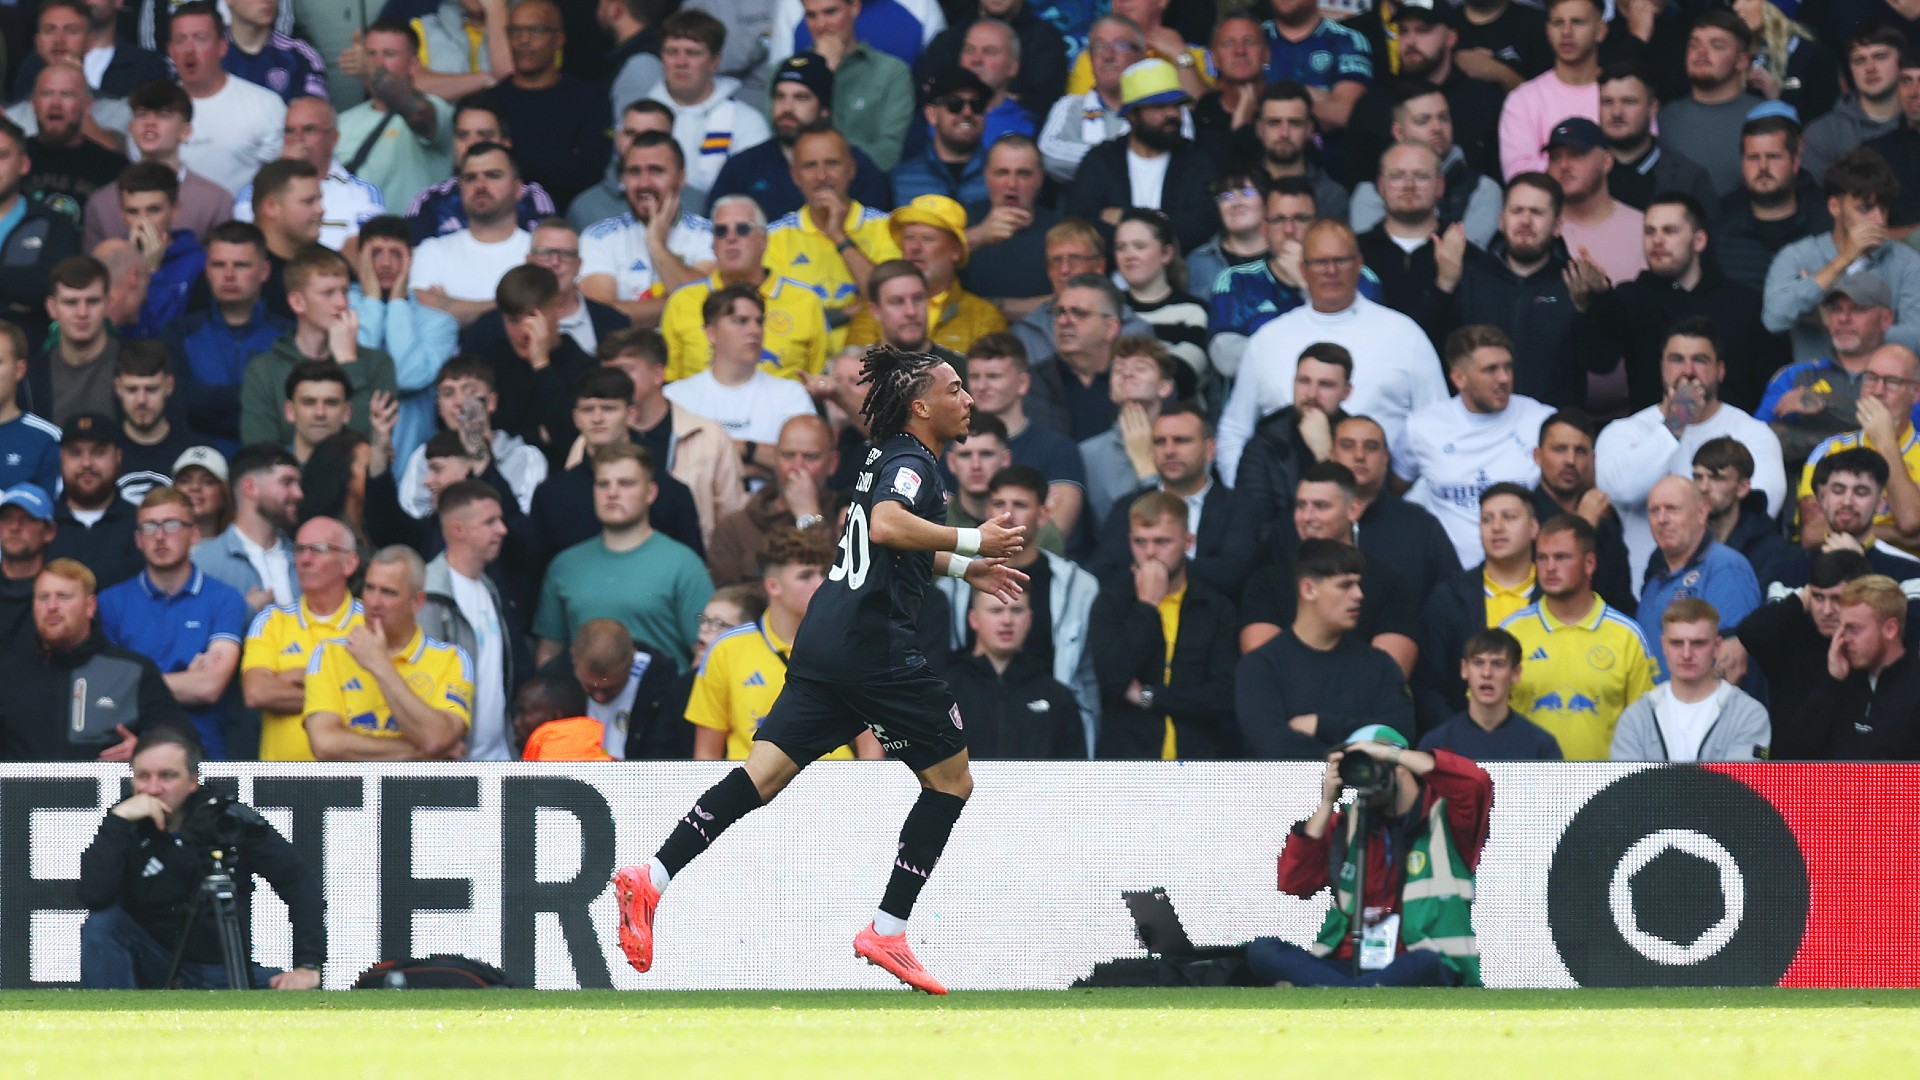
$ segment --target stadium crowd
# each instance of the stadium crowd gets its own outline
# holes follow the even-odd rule
[[[1394,0],[1323,10],[1309,0],[389,0],[372,20],[311,0],[48,0],[0,7],[8,106],[0,131],[0,760],[125,760],[143,727],[189,722],[214,760],[742,758],[783,682],[787,654],[814,591],[842,559],[846,492],[866,454],[859,358],[876,343],[937,354],[963,373],[975,407],[970,438],[941,448],[955,527],[1004,516],[1036,541],[1011,561],[1032,580],[1012,604],[942,578],[920,619],[925,654],[954,686],[975,758],[1319,758],[1374,723],[1475,760],[1919,759],[1920,434],[1920,22],[1908,1]],[[880,756],[867,734],[837,756]]]

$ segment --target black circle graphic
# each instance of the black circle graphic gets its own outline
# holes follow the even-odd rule
[[[1580,986],[1720,986],[1777,985],[1801,945],[1809,909],[1808,873],[1798,843],[1776,809],[1752,789],[1721,773],[1693,767],[1661,767],[1633,773],[1597,792],[1574,816],[1555,847],[1548,883],[1548,918],[1556,949]],[[1616,871],[1631,848],[1661,830],[1689,830],[1712,838],[1734,861],[1744,886],[1744,904],[1737,927],[1723,948],[1693,964],[1651,959],[1627,939],[1616,922],[1609,893]],[[1681,945],[1725,910],[1719,872],[1701,873],[1705,861],[1669,848],[1632,877],[1637,913],[1667,927],[1693,927],[1674,942]],[[1665,910],[1649,912],[1648,897]]]

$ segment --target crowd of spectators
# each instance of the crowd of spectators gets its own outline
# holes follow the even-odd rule
[[[938,582],[919,618],[924,654],[952,682],[976,758],[1320,758],[1372,723],[1474,759],[1920,759],[1920,619],[1920,197],[1920,21],[1886,0],[1801,7],[1793,0],[1407,0],[1319,9],[1309,0],[392,0],[361,17],[311,0],[47,0],[0,7],[0,321],[0,760],[124,760],[144,727],[190,723],[211,758],[293,760],[741,758],[778,691],[812,594],[833,571],[851,481],[867,452],[859,358],[873,344],[933,353],[960,370],[974,399],[971,436],[942,448],[952,526],[1004,516],[1036,541],[1013,561],[1031,580],[1014,602]],[[867,734],[837,756],[879,757]]]

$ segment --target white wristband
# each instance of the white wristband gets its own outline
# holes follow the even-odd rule
[[[980,550],[982,539],[981,531],[976,528],[956,528],[955,553],[964,556],[972,556],[978,554]]]
[[[969,557],[957,554],[950,554],[948,563],[945,572],[946,576],[957,579],[963,579],[973,560]]]

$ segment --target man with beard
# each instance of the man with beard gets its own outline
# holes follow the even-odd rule
[[[1599,79],[1599,123],[1613,157],[1606,184],[1616,200],[1644,212],[1656,194],[1678,191],[1688,193],[1711,213],[1718,211],[1719,197],[1712,177],[1690,157],[1671,144],[1663,145],[1653,138],[1652,127],[1661,110],[1650,74],[1637,62],[1617,62],[1604,68]]]
[[[1462,566],[1472,566],[1483,558],[1479,536],[1483,491],[1497,483],[1533,484],[1540,476],[1533,454],[1541,423],[1553,409],[1529,397],[1513,394],[1513,341],[1494,326],[1467,326],[1453,332],[1444,344],[1449,378],[1457,396],[1428,405],[1410,415],[1392,455],[1396,486],[1410,490],[1409,501],[1428,510],[1443,523]]]
[[[1716,325],[1735,365],[1722,392],[1725,399],[1750,410],[1760,403],[1766,379],[1789,361],[1785,340],[1766,332],[1759,319],[1760,297],[1755,291],[1725,278],[1708,256],[1709,234],[1703,206],[1684,193],[1668,192],[1656,196],[1645,210],[1642,243],[1647,268],[1635,278],[1589,296],[1595,326],[1612,340],[1606,350],[1625,359],[1629,407],[1644,407],[1660,399],[1659,353],[1668,329],[1688,316],[1706,316]]]
[[[290,535],[297,522],[302,493],[299,466],[288,451],[271,444],[259,444],[241,449],[229,464],[235,519],[222,534],[204,539],[196,544],[191,555],[197,565],[215,579],[231,585],[246,598],[250,614],[270,605],[291,605],[300,595]]]
[[[1813,499],[1812,475],[1826,456],[1852,447],[1864,447],[1880,455],[1889,467],[1885,505],[1876,512],[1874,524],[1878,537],[1911,552],[1920,549],[1920,486],[1914,478],[1920,458],[1920,442],[1916,441],[1912,415],[1920,395],[1920,357],[1904,346],[1889,343],[1870,355],[1860,381],[1860,398],[1855,408],[1859,429],[1831,437],[1813,448],[1799,483],[1803,545],[1810,548],[1822,543],[1827,532]]]
[[[1535,546],[1535,563],[1541,599],[1509,616],[1500,626],[1519,640],[1526,660],[1510,699],[1511,706],[1556,737],[1567,761],[1606,760],[1618,715],[1631,703],[1652,688],[1655,665],[1639,625],[1600,598],[1591,587],[1594,570],[1593,528],[1577,515],[1561,514],[1542,524]],[[1604,655],[1613,661],[1603,666],[1592,661]]]
[[[1600,0],[1553,0],[1547,6],[1547,35],[1553,51],[1554,67],[1514,89],[1503,103],[1498,135],[1504,175],[1509,182],[1522,173],[1546,168],[1548,139],[1555,127],[1571,117],[1593,121],[1598,115],[1599,47],[1608,34]]]
[[[643,328],[658,325],[668,293],[702,276],[713,267],[713,222],[682,209],[681,194],[687,181],[685,152],[673,136],[650,132],[635,139],[621,155],[621,177],[630,209],[620,216],[597,223],[582,234],[580,289],[588,298],[616,308]]]
[[[175,384],[166,348],[155,341],[127,341],[114,361],[114,389],[122,418],[117,437],[122,450],[121,470],[115,482],[126,501],[138,505],[151,487],[170,484],[174,463],[198,442],[191,434],[174,425],[167,415]]]
[[[1595,531],[1596,568],[1593,587],[1615,608],[1631,616],[1636,606],[1620,519],[1606,495],[1596,487],[1594,448],[1599,429],[1591,418],[1578,410],[1561,410],[1543,422],[1534,456],[1541,470],[1541,480],[1532,493],[1536,520],[1545,521],[1564,512],[1582,517]]]
[[[806,202],[791,173],[795,144],[802,133],[828,129],[832,125],[835,77],[818,53],[800,52],[789,57],[775,69],[770,100],[773,138],[730,156],[710,189],[712,213],[717,211],[721,199],[738,193],[751,197],[770,221],[799,210]],[[852,147],[854,174],[849,194],[864,204],[882,209],[892,204],[886,173],[864,150]]]
[[[1422,91],[1442,94],[1449,117],[1449,143],[1457,140],[1467,166],[1477,175],[1497,174],[1500,166],[1497,150],[1498,125],[1503,96],[1501,90],[1464,72],[1456,61],[1458,12],[1445,0],[1402,0],[1394,17],[1399,28],[1395,41],[1399,63],[1397,76],[1379,79],[1356,104],[1346,137],[1347,161],[1356,172],[1387,147],[1382,138],[1396,119],[1399,105]],[[1445,159],[1449,146],[1434,147]],[[1402,140],[1417,136],[1406,134],[1394,137]]]
[[[468,227],[428,239],[416,247],[408,281],[416,300],[453,316],[464,328],[494,309],[493,295],[506,271],[524,263],[531,248],[531,234],[519,226],[516,203],[520,182],[519,170],[506,146],[485,142],[472,145],[459,167],[462,202],[468,214]],[[599,298],[583,281],[583,289],[591,298]]]
[[[672,291],[661,318],[661,333],[669,352],[668,381],[674,381],[705,371],[712,355],[700,312],[708,295],[728,285],[748,285],[758,288],[770,311],[763,347],[768,355],[761,363],[766,370],[806,385],[821,377],[826,365],[828,334],[824,309],[818,296],[803,285],[769,271],[763,263],[767,245],[766,219],[750,196],[729,194],[716,199],[713,206],[715,269],[710,277]]]
[[[1846,583],[1839,596],[1839,622],[1828,656],[1829,678],[1812,706],[1824,720],[1825,745],[1816,757],[1841,761],[1920,760],[1920,662],[1902,640],[1908,605],[1898,583],[1881,575],[1869,575]]]
[[[1380,158],[1376,191],[1384,193],[1385,219],[1357,239],[1366,267],[1381,278],[1384,303],[1424,324],[1431,323],[1444,301],[1434,288],[1437,273],[1436,249],[1441,243],[1463,248],[1467,242],[1464,227],[1457,222],[1443,226],[1437,210],[1444,184],[1439,157],[1427,144],[1415,142],[1392,145]]]
[[[61,446],[62,491],[54,512],[56,533],[47,553],[49,559],[72,558],[87,566],[105,586],[115,584],[141,572],[140,554],[134,544],[135,508],[120,497],[113,481],[120,471],[121,454],[115,435],[118,425],[108,416],[88,413],[71,417],[63,427]]]
[[[1655,547],[1647,518],[1649,495],[1663,476],[1692,477],[1692,459],[1702,444],[1721,435],[1733,437],[1748,447],[1756,461],[1755,486],[1766,495],[1766,514],[1777,514],[1788,492],[1778,440],[1766,426],[1718,396],[1727,374],[1716,328],[1705,318],[1693,317],[1673,326],[1663,346],[1661,378],[1665,391],[1661,402],[1607,425],[1595,445],[1598,484],[1620,514],[1631,567],[1645,567]]]
[[[1802,166],[1815,177],[1823,177],[1827,168],[1847,153],[1871,139],[1895,130],[1903,120],[1898,97],[1901,56],[1910,47],[1902,31],[1873,20],[1853,33],[1844,50],[1853,93],[1844,95],[1828,114],[1807,123]]]
[[[984,200],[987,196],[983,145],[984,117],[994,94],[980,78],[965,68],[956,68],[938,75],[928,84],[923,115],[932,132],[921,155],[902,159],[891,172],[896,202],[904,204],[925,193],[944,195],[963,204]]]
[[[452,175],[420,191],[405,209],[412,244],[416,245],[432,236],[455,232],[469,223],[460,192],[458,175]],[[462,101],[451,113],[453,160],[464,160],[471,146],[488,141],[512,148],[511,133],[499,111],[499,106],[478,95]],[[521,226],[531,229],[537,221],[557,213],[552,197],[536,182],[522,181],[516,207]],[[587,220],[585,225],[618,212],[617,193],[607,213]],[[328,146],[338,147],[337,130]],[[344,170],[335,167],[332,171],[344,174]],[[661,130],[669,130],[671,125],[662,125]]]
[[[1789,467],[1796,471],[1816,445],[1828,437],[1854,429],[1861,382],[1869,357],[1883,345],[1893,321],[1891,294],[1883,281],[1869,271],[1840,277],[1821,302],[1820,316],[1831,345],[1830,354],[1815,360],[1794,363],[1781,369],[1768,385],[1755,414],[1779,435]]]
[[[38,132],[26,140],[26,154],[34,163],[23,189],[31,196],[66,213],[76,226],[80,223],[84,205],[97,190],[113,182],[128,163],[125,157],[88,138],[83,126],[94,97],[78,64],[60,63],[43,68],[35,80],[31,101]]]
[[[1646,267],[1640,239],[1643,219],[1642,213],[1615,200],[1608,190],[1608,174],[1614,162],[1604,134],[1595,121],[1575,116],[1555,126],[1547,141],[1548,172],[1562,188],[1560,235],[1570,253],[1577,257],[1572,295],[1576,308],[1585,306],[1585,292],[1601,287],[1601,275],[1612,281],[1630,280]]]
[[[1762,100],[1746,89],[1746,73],[1752,62],[1753,34],[1740,16],[1726,10],[1709,10],[1695,18],[1687,44],[1685,63],[1691,94],[1667,104],[1663,111],[1662,146],[1682,149],[1709,172],[1717,191],[1724,196],[1737,188],[1741,180],[1739,132],[1747,114]]]
[[[1891,472],[1882,456],[1869,448],[1853,447],[1824,456],[1812,471],[1813,498],[1827,527],[1819,548],[1803,553],[1793,573],[1781,577],[1790,586],[1805,583],[1826,551],[1862,552],[1871,571],[1905,582],[1920,577],[1920,561],[1890,544],[1877,542],[1874,522],[1884,503]]]
[[[1791,242],[1829,230],[1833,223],[1817,181],[1801,171],[1802,143],[1800,118],[1790,105],[1770,101],[1751,111],[1741,130],[1742,187],[1725,198],[1718,212],[1714,242],[1718,264],[1730,279],[1756,290],[1762,290],[1774,256]]]
[[[1449,331],[1453,326],[1479,324],[1504,326],[1516,343],[1515,391],[1562,408],[1580,406],[1586,401],[1586,370],[1591,364],[1590,315],[1575,310],[1568,285],[1570,259],[1558,240],[1562,195],[1559,184],[1547,174],[1534,172],[1516,176],[1506,191],[1500,219],[1500,233],[1485,251],[1472,245],[1447,243],[1436,247],[1436,291],[1451,302],[1429,331]]]
[[[1418,142],[1429,146],[1440,160],[1441,187],[1435,211],[1443,224],[1461,223],[1468,241],[1484,248],[1498,232],[1502,199],[1501,185],[1472,165],[1455,138],[1451,107],[1443,92],[1419,81],[1409,81],[1395,88],[1389,129],[1395,142]],[[1348,218],[1356,230],[1365,231],[1387,216],[1383,192],[1372,179],[1355,186]]]
[[[1256,111],[1254,130],[1259,143],[1257,164],[1272,184],[1289,177],[1300,177],[1309,184],[1318,217],[1347,220],[1349,196],[1346,188],[1327,174],[1308,154],[1308,147],[1315,142],[1314,99],[1306,87],[1294,81],[1283,79],[1269,84],[1262,93]]]
[[[1192,99],[1180,84],[1173,65],[1161,60],[1145,60],[1129,68],[1123,80],[1123,107],[1131,125],[1127,138],[1096,147],[1088,154],[1061,207],[1067,214],[1116,225],[1127,207],[1159,209],[1172,221],[1182,252],[1198,246],[1211,236],[1219,219],[1209,194],[1215,171],[1210,159],[1181,134],[1186,110]]]

